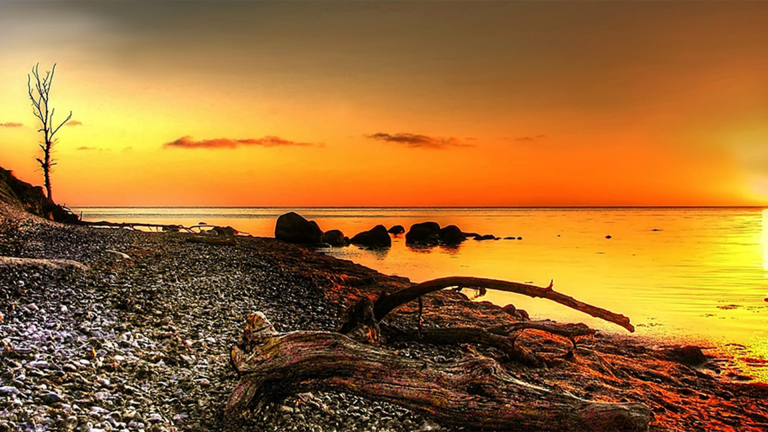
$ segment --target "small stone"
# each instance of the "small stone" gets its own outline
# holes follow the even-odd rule
[[[45,369],[49,367],[49,363],[46,361],[33,361],[28,363],[24,366],[30,369]]]
[[[103,408],[97,406],[93,406],[92,408],[91,406],[91,412],[90,412],[92,416],[100,418],[109,413],[109,411]]]
[[[49,405],[64,401],[63,400],[63,397],[57,393],[53,392],[48,392],[42,395],[42,396],[44,403],[48,404]]]
[[[0,387],[0,396],[13,395],[17,394],[20,392],[16,387],[10,386],[2,386],[4,387]]]
[[[189,415],[186,413],[182,413],[175,415],[173,418],[174,421],[183,421],[189,418]]]
[[[148,421],[153,422],[155,422],[162,421],[162,417],[161,415],[156,413],[152,413],[148,418]]]
[[[281,405],[279,409],[281,412],[292,413],[294,412],[294,408],[285,405]]]
[[[73,429],[77,426],[78,422],[78,421],[77,417],[73,416],[69,416],[65,421],[65,427],[68,429]]]

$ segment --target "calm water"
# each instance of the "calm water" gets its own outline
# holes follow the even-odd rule
[[[318,223],[323,230],[340,229],[349,236],[379,224],[408,226],[419,221],[436,221],[442,226],[455,223],[463,230],[502,237],[519,236],[523,240],[467,241],[457,248],[410,249],[402,236],[394,236],[391,250],[371,251],[354,247],[325,249],[328,254],[369,266],[384,273],[405,276],[415,281],[454,275],[489,277],[546,286],[553,279],[555,289],[578,299],[629,316],[640,335],[718,347],[741,359],[740,365],[748,373],[768,381],[768,369],[762,363],[768,358],[768,237],[768,210],[751,208],[545,209],[345,208],[291,208]],[[134,221],[191,225],[201,222],[230,226],[257,236],[273,236],[275,219],[289,209],[271,208],[79,208],[85,220]],[[607,331],[626,333],[623,329],[553,303],[512,294],[489,292],[485,299],[526,309],[533,318],[551,318],[559,321],[582,322]]]

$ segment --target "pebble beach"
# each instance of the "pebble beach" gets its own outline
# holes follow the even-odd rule
[[[57,430],[98,431],[193,431],[224,430],[221,420],[224,405],[239,380],[229,362],[229,348],[238,340],[246,314],[261,310],[282,333],[297,330],[337,330],[345,307],[360,297],[408,286],[408,279],[390,277],[358,265],[270,238],[238,237],[235,244],[226,246],[187,241],[191,233],[151,233],[118,229],[102,229],[56,224],[3,205],[0,233],[0,431]],[[655,419],[650,430],[764,430],[768,425],[768,388],[761,383],[719,378],[727,368],[727,359],[712,359],[703,367],[692,367],[671,359],[665,347],[652,346],[645,340],[599,334],[579,344],[574,359],[558,361],[538,370],[508,361],[504,366],[519,379],[593,400],[642,402],[651,406]],[[269,431],[401,431],[462,430],[398,406],[345,393],[320,391],[304,393],[271,402],[259,415],[245,416],[238,430]],[[502,309],[487,302],[469,302],[465,295],[451,291],[437,293],[425,301],[425,325],[440,326],[483,323],[495,324],[510,318]],[[399,355],[440,363],[465,355],[498,355],[492,348],[444,346],[404,343],[391,347]],[[557,352],[564,343],[539,335],[528,335],[520,340],[542,352]],[[405,307],[390,319],[394,324],[413,325],[414,307]]]

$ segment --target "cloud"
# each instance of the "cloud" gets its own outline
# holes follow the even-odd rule
[[[81,126],[84,124],[81,122],[76,120],[72,120],[68,122],[67,121],[66,126]]]
[[[79,147],[75,150],[82,151],[100,151],[98,152],[107,151],[111,151],[111,149],[98,148],[94,147],[86,146],[83,146]]]
[[[513,138],[511,140],[517,142],[524,142],[535,143],[540,141],[546,138],[548,136],[541,134],[533,136],[525,136]],[[507,140],[510,140],[508,137]]]
[[[257,139],[234,139],[222,138],[196,141],[190,136],[185,136],[164,144],[163,148],[183,148],[187,149],[206,148],[210,149],[215,148],[235,148],[241,146],[261,146],[266,147],[289,146],[312,146],[312,143],[297,142],[283,139],[275,136],[268,136]]]
[[[7,123],[0,123],[0,127],[14,128],[21,127],[24,125],[21,123],[9,122],[5,122]]]
[[[400,144],[410,148],[417,148],[440,149],[451,147],[471,147],[474,145],[463,143],[454,137],[442,138],[416,134],[406,133],[389,134],[387,133],[378,133],[371,135],[366,135],[367,138],[393,143]]]

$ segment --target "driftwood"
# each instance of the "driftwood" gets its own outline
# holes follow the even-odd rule
[[[234,244],[234,237],[239,234],[247,234],[238,231],[231,227],[222,227],[214,225],[200,224],[188,227],[176,224],[158,224],[146,223],[118,222],[100,221],[96,222],[80,221],[77,224],[95,227],[103,227],[136,230],[139,228],[144,228],[160,230],[168,232],[177,232],[184,231],[188,233],[207,234],[212,236],[208,238],[197,237],[186,239],[190,242],[205,243],[219,245],[223,244],[230,245]],[[212,240],[213,236],[218,236],[229,240],[224,241],[218,240]],[[204,232],[203,228],[211,228]]]
[[[119,222],[121,223],[104,221],[93,222],[85,221],[81,221],[77,224],[95,227],[126,228],[133,230],[140,228],[160,229],[164,231],[179,232],[180,230],[184,230],[188,232],[194,232],[190,229],[181,225],[167,224],[136,223],[130,222]]]
[[[292,394],[308,391],[344,391],[373,399],[391,402],[432,417],[445,424],[481,429],[558,431],[646,431],[651,418],[650,411],[645,405],[633,403],[608,403],[585,401],[565,392],[550,390],[528,384],[509,375],[501,365],[493,359],[477,356],[443,364],[400,357],[382,348],[357,342],[337,332],[300,331],[284,334],[277,333],[262,313],[248,316],[242,340],[231,350],[231,361],[241,380],[226,406],[226,420],[233,421],[249,408],[257,414],[270,402]]]
[[[628,317],[594,306],[584,303],[566,295],[554,291],[552,284],[545,288],[532,285],[500,280],[470,277],[446,277],[417,284],[389,295],[384,295],[374,303],[374,315],[379,321],[393,310],[424,295],[447,288],[456,287],[480,289],[490,289],[521,294],[533,297],[545,298],[590,315],[619,325],[634,333],[634,326],[631,325]]]
[[[533,322],[519,322],[502,326],[492,327],[487,329],[474,327],[440,328],[412,330],[404,330],[389,328],[386,338],[388,343],[412,341],[434,344],[447,344],[474,343],[494,347],[506,355],[509,359],[513,359],[530,366],[539,367],[544,365],[545,361],[538,357],[527,348],[516,343],[518,333],[528,329],[537,330],[564,337],[571,342],[571,348],[560,357],[571,355],[576,346],[576,337],[596,334],[594,330],[583,324],[560,324],[549,321],[537,321]]]
[[[376,345],[383,342],[380,320],[405,303],[418,299],[421,313],[421,296],[449,287],[469,287],[479,289],[497,289],[550,299],[633,330],[627,317],[581,302],[548,288],[489,279],[454,277],[421,283],[388,295],[382,294],[375,303],[366,297],[348,309],[345,321],[338,332],[300,331],[284,334],[277,333],[263,314],[257,313],[248,317],[242,339],[231,349],[231,361],[241,380],[227,405],[225,417],[232,422],[249,409],[257,413],[269,403],[289,395],[309,391],[325,390],[342,391],[378,400],[392,402],[435,418],[442,423],[478,429],[498,429],[564,431],[646,431],[652,416],[647,406],[633,403],[606,403],[583,400],[565,392],[549,390],[526,383],[509,375],[501,364],[491,358],[476,356],[441,364],[404,358]],[[418,340],[431,343],[478,343],[495,347],[510,357],[532,365],[540,365],[542,361],[526,348],[515,344],[516,334],[528,328],[566,337],[575,345],[575,337],[592,334],[593,330],[582,324],[561,325],[550,321],[518,322],[490,328],[461,328],[402,330],[386,328],[389,340]]]

